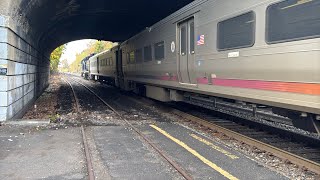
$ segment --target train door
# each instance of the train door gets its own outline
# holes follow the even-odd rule
[[[99,57],[97,57],[97,74],[99,74],[99,70],[101,68],[99,67],[100,65],[99,61]]]
[[[179,61],[178,66],[180,78],[180,82],[182,83],[193,84],[195,83],[195,79],[192,78],[193,68],[194,64],[195,44],[194,24],[194,20],[193,18],[179,24],[178,26],[179,40]]]
[[[122,60],[123,62],[122,57],[122,49],[120,49],[116,51],[116,65],[117,75],[116,73],[117,77],[117,86],[121,88],[123,88],[124,80],[123,73]]]
[[[120,78],[121,78],[122,74],[122,57],[121,59],[122,54],[122,50],[117,50],[116,53],[116,65],[117,77]]]
[[[116,53],[116,75],[118,80],[120,80],[122,77],[122,57],[121,59],[122,54],[122,50],[117,50]]]

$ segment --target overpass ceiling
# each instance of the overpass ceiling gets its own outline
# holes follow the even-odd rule
[[[31,33],[36,44],[43,48],[44,52],[50,52],[59,45],[75,40],[89,38],[94,39],[114,41],[123,41],[149,26],[153,24],[193,1],[194,0],[22,0],[20,6],[20,10],[28,20]]]

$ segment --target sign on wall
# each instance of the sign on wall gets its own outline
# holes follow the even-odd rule
[[[7,68],[0,68],[0,75],[7,75]]]

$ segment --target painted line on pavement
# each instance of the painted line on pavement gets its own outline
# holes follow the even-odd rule
[[[229,173],[218,166],[214,163],[210,161],[204,157],[196,151],[183,142],[176,138],[172,136],[168,133],[160,128],[154,125],[149,125],[153,128],[165,136],[179,145],[195,156],[199,159],[204,163],[211,167],[213,169],[218,172],[222,175],[231,180],[237,180],[239,179],[235,177]]]
[[[238,159],[239,157],[221,148],[206,140],[194,134],[190,134],[190,136],[199,141],[211,147],[211,148],[216,150],[220,152],[225,155],[234,160],[234,159]]]

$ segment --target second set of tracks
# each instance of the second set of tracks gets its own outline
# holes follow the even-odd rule
[[[214,116],[204,113],[184,112],[174,108],[171,112],[189,121],[193,124],[197,124],[213,131],[221,133],[227,137],[227,138],[236,140],[243,143],[247,144],[260,150],[271,154],[284,160],[305,168],[314,172],[320,175],[320,151],[319,144],[320,140],[307,137],[299,137],[300,142],[298,142],[292,137],[285,136],[272,127],[264,126],[255,126],[251,124],[251,121],[247,124],[243,122],[236,122],[231,120],[218,118]],[[293,134],[290,135],[294,136]]]
[[[207,130],[211,130],[214,132],[222,133],[225,139],[236,140],[239,142],[244,143],[258,149],[259,151],[268,153],[280,158],[285,161],[290,162],[304,168],[312,171],[320,175],[320,139],[298,133],[294,133],[290,131],[285,131],[284,129],[255,122],[249,120],[241,119],[231,116],[223,114],[218,115],[214,112],[205,110],[198,107],[186,104],[174,104],[169,107],[165,105],[164,107],[160,106],[168,112],[176,115],[196,126],[200,126]],[[138,102],[138,101],[132,98],[132,100]],[[148,101],[143,102],[148,104]]]

